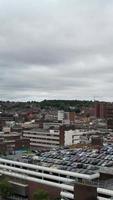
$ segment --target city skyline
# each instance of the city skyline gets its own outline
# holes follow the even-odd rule
[[[102,0],[69,0],[44,0],[40,1],[32,0],[23,0],[15,1],[1,0],[0,3],[0,96],[1,100],[9,100],[18,101],[35,100],[39,101],[45,99],[87,99],[91,100],[95,99],[100,100],[113,101],[112,86],[113,88],[113,17],[113,1],[109,0],[108,1]]]

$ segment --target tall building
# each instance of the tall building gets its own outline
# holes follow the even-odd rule
[[[58,113],[58,121],[63,121],[64,117],[64,111],[63,110],[59,110]]]
[[[106,118],[106,103],[102,102],[96,102],[95,105],[95,117],[98,118],[102,118],[100,119]]]
[[[96,102],[95,107],[95,117],[97,118],[106,119],[107,123],[107,127],[110,129],[113,129],[113,103],[101,102]]]
[[[101,102],[96,102],[95,107],[95,115],[97,118],[101,118],[102,119],[103,118],[108,119],[109,118],[113,118],[113,103]]]
[[[75,112],[69,112],[69,116],[70,124],[74,124],[75,122]]]

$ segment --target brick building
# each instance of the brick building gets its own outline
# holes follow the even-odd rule
[[[95,105],[95,117],[97,118],[106,119],[107,123],[108,130],[109,129],[113,129],[113,103],[101,102],[96,102]]]
[[[29,149],[30,147],[30,140],[25,138],[22,138],[22,137],[21,133],[13,132],[6,133],[2,132],[0,132],[0,145],[1,149],[0,147],[1,152],[5,153],[14,151],[19,149],[26,148],[24,149]]]

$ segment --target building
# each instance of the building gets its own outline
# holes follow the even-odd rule
[[[58,121],[60,121],[64,124],[70,125],[74,125],[75,123],[75,116],[76,116],[75,112],[69,111],[71,112],[65,112],[61,110],[59,111],[58,112]]]
[[[96,102],[95,105],[95,114],[96,118],[106,119],[110,119],[113,118],[113,103],[101,102]]]
[[[29,149],[30,147],[30,140],[25,138],[22,138],[22,134],[21,133],[13,132],[0,132],[0,147],[1,147],[0,149],[1,153],[13,152],[13,151],[21,149]]]
[[[54,128],[52,129],[56,128],[54,129],[59,129],[59,127],[63,124],[60,122],[55,121],[57,122],[48,121],[50,122],[44,121],[42,127],[42,128],[46,130]]]
[[[41,129],[35,129],[23,131],[23,137],[30,140],[30,147],[33,149],[41,148],[46,149],[62,146],[64,145],[64,131],[63,127],[61,127],[58,129],[47,130]]]
[[[98,118],[102,118],[100,119],[106,118],[106,103],[104,102],[96,102],[95,105],[95,117]]]
[[[59,198],[62,200],[86,200],[87,198],[96,197],[100,200],[109,200],[113,198],[113,168],[112,170],[113,164],[112,157],[111,153],[113,153],[113,145],[107,145],[109,146],[102,147],[99,152],[98,150],[84,149],[62,149],[52,150],[49,152],[43,153],[38,159],[37,164],[31,164],[0,158],[0,172],[1,176],[5,176],[9,177],[10,183],[14,186],[15,190],[15,196],[22,200],[33,200],[33,192],[38,189],[42,189],[48,192],[51,199],[55,199]],[[104,156],[102,151],[105,152]],[[110,154],[107,154],[108,150]],[[45,167],[45,163],[47,164]]]
[[[75,199],[75,194],[76,192],[74,180],[77,179],[86,180],[90,180],[88,181],[94,180],[99,177],[99,173],[96,173],[91,175],[75,173],[67,171],[44,167],[36,165],[13,161],[4,159],[0,159],[0,173],[3,175],[11,177],[11,178],[10,182],[14,185],[18,186],[18,192],[20,189],[25,191],[21,194],[21,199],[27,198],[27,197],[31,200],[32,200],[33,191],[34,191],[38,188],[40,188],[49,191],[50,196],[53,197],[59,197],[64,199],[66,198],[70,200],[71,199]],[[25,180],[24,184],[22,184],[22,180]],[[26,189],[27,186],[27,191],[24,189]]]
[[[74,125],[75,123],[75,115],[76,117],[75,112],[66,112],[65,111],[64,116],[63,124]]]
[[[58,113],[58,121],[63,121],[64,117],[64,111],[63,110],[59,110]]]
[[[69,146],[75,144],[91,144],[92,138],[93,136],[97,136],[96,139],[95,139],[96,141],[97,137],[102,141],[103,136],[104,132],[95,131],[95,130],[86,131],[82,129],[80,130],[65,130],[64,126],[59,127],[61,128],[56,129],[52,129],[48,130],[40,129],[24,130],[23,133],[23,138],[29,139],[30,141],[30,148],[33,149],[40,149],[38,148],[49,149],[54,148],[62,146]]]
[[[85,130],[76,130],[78,129],[74,130],[65,131],[64,138],[64,143],[65,147],[66,145],[70,146],[68,145],[81,144],[87,144],[98,145],[102,146],[103,144],[103,137],[104,133],[102,132],[101,132],[94,130],[87,131]]]
[[[109,129],[113,129],[113,103],[109,103],[105,102],[107,103],[103,102],[96,102],[95,107],[95,117],[97,118],[106,119],[107,123],[108,130]]]

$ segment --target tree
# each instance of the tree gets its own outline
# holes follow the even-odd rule
[[[13,193],[12,185],[9,183],[7,179],[2,179],[0,182],[0,193],[1,199],[3,199],[11,196]]]
[[[33,200],[49,200],[49,196],[47,192],[43,190],[38,190],[34,192],[33,196]]]

